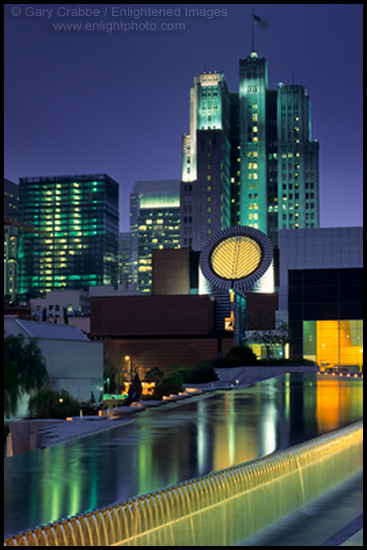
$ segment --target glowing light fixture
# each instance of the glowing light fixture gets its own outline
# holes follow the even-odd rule
[[[262,255],[260,246],[257,242],[250,238],[243,236],[230,237],[219,243],[217,247],[213,250],[211,257],[211,263],[213,271],[219,276],[229,280],[242,278],[247,276],[254,272],[260,264]]]
[[[244,226],[236,226],[220,231],[209,238],[200,256],[200,267],[205,277],[212,285],[221,290],[232,290],[242,293],[250,289],[253,285],[268,269],[272,261],[273,250],[270,239],[263,233],[255,228]]]

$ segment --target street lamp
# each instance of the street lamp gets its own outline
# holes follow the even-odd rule
[[[132,382],[132,360],[130,356],[128,355],[125,356],[125,361],[129,363],[130,378],[130,382]]]

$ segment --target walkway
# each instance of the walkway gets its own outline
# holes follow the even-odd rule
[[[285,519],[281,520],[238,543],[234,546],[363,546],[363,471],[360,471],[340,485],[289,515]]]

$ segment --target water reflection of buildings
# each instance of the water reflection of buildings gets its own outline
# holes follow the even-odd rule
[[[362,417],[363,405],[363,400],[362,381],[348,380],[339,380],[335,381],[325,380],[317,380],[317,415],[318,427],[320,432],[326,432],[334,430],[338,428],[340,423],[347,424],[350,418],[357,419]],[[361,391],[354,391],[359,387]]]
[[[32,528],[36,525],[45,524],[57,519],[140,495],[229,466],[247,461],[358,420],[362,417],[362,380],[320,380],[314,376],[286,375],[257,384],[247,389],[219,393],[164,410],[157,410],[138,415],[130,424],[72,442],[16,456],[5,463],[5,532],[9,533]]]

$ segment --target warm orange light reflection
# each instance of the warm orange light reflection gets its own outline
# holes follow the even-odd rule
[[[332,380],[326,377],[316,379],[317,389],[316,395],[317,403],[317,422],[320,431],[330,431],[338,429],[341,423],[347,422],[347,418],[352,418],[359,414],[363,409],[363,392],[355,392],[355,387],[352,381],[347,382],[343,375],[340,380],[336,379]]]

